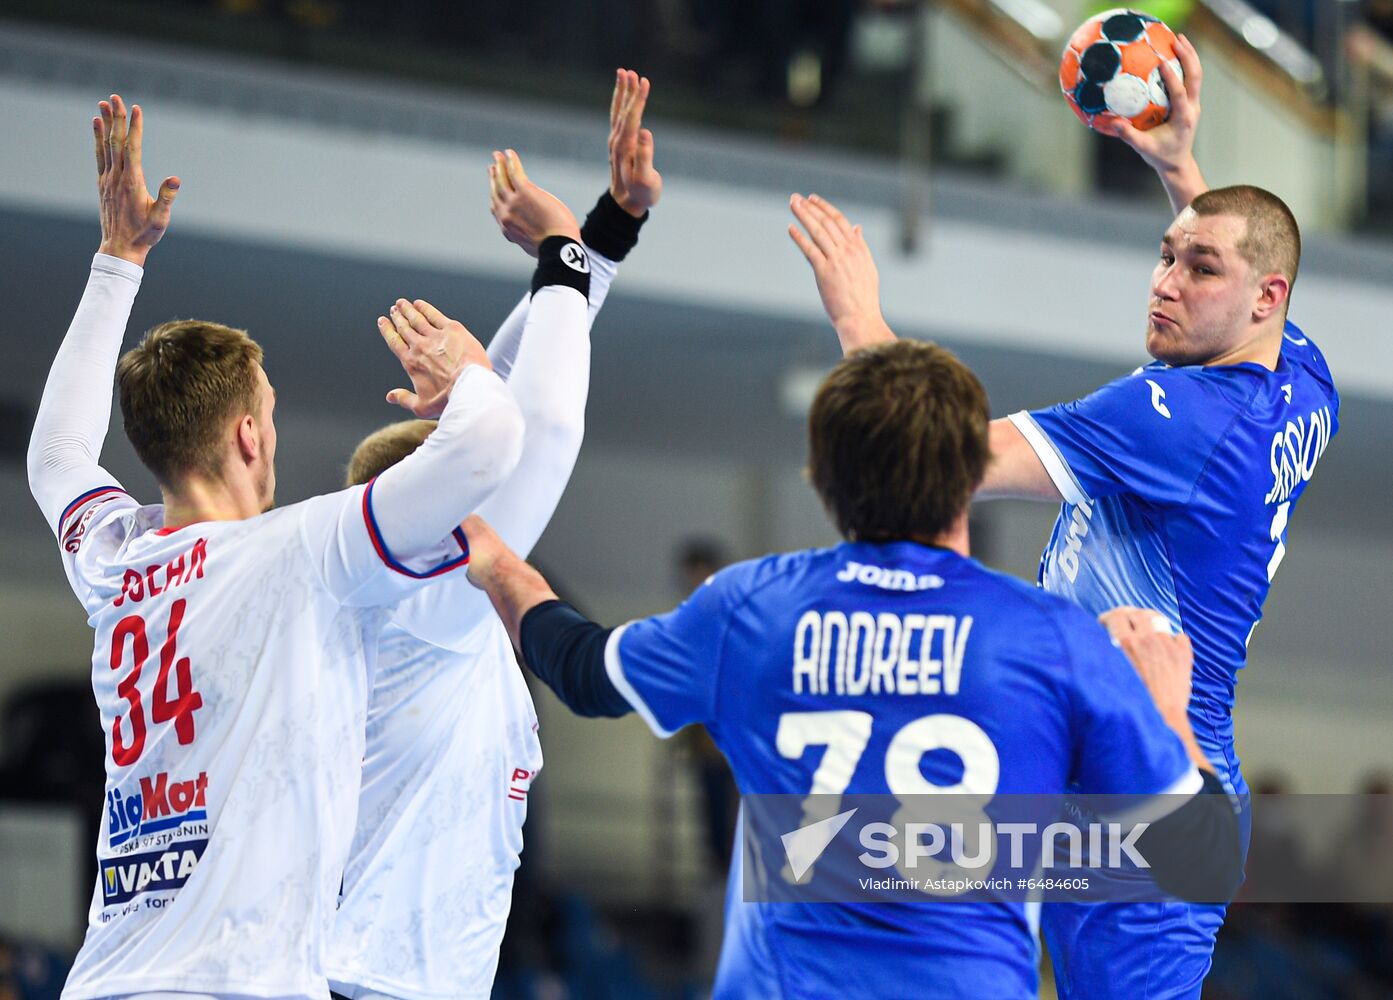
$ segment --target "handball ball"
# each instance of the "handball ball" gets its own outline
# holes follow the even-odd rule
[[[1089,18],[1074,32],[1063,52],[1059,72],[1060,87],[1071,109],[1088,127],[1103,131],[1119,117],[1127,119],[1138,129],[1148,130],[1164,122],[1169,114],[1169,97],[1159,69],[1160,61],[1167,60],[1178,75],[1181,71],[1175,55],[1175,35],[1168,26],[1155,17],[1138,11],[1118,8]]]

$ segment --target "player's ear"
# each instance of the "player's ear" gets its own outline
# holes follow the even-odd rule
[[[1278,272],[1264,277],[1259,282],[1253,309],[1253,320],[1260,322],[1265,321],[1275,315],[1280,315],[1288,299],[1290,288],[1290,281]]]
[[[255,420],[250,414],[246,414],[237,420],[235,430],[236,440],[240,457],[246,464],[254,461],[260,453],[261,447],[261,436]]]

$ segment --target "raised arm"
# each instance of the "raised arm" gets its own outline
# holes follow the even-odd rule
[[[166,177],[155,198],[149,195],[142,171],[143,111],[138,105],[128,109],[118,94],[99,103],[101,115],[93,120],[102,238],[84,294],[47,379],[28,450],[27,469],[31,490],[51,528],[57,533],[62,512],[74,499],[99,488],[120,486],[97,462],[109,425],[113,376],[126,324],[140,284],[147,255],[168,229],[172,204],[180,185],[178,177]]]
[[[605,300],[618,266],[637,242],[638,232],[661,195],[662,178],[653,165],[654,143],[651,131],[642,127],[642,118],[650,88],[649,81],[630,70],[618,69],[610,112],[609,156],[612,183],[589,214],[580,230],[580,239],[590,252],[591,266],[588,314],[592,324]],[[516,156],[510,149],[506,155],[495,151],[490,167],[491,209],[505,237],[535,258],[540,240],[530,202],[500,202],[496,194],[508,156]],[[508,380],[521,345],[531,294],[522,298],[489,342],[488,353],[497,374]]]
[[[641,126],[650,83],[631,71],[619,70],[612,102],[610,142],[611,188],[588,218],[580,237],[610,255],[602,264],[591,254],[591,301],[589,313],[575,311],[569,297],[534,296],[509,382],[527,425],[523,456],[509,480],[479,511],[507,543],[525,558],[545,530],[566,487],[581,445],[590,371],[589,329],[597,306],[593,302],[596,273],[603,267],[613,274],[612,259],[622,259],[636,242],[639,227],[661,195],[661,177],[653,166],[653,133]],[[506,155],[496,154],[490,169],[491,209],[507,238],[532,253],[547,236],[576,232],[575,219],[565,205],[530,181],[517,154],[510,149]]]
[[[478,509],[513,548],[525,555],[537,542],[554,512],[572,472],[582,443],[590,368],[589,314],[584,300],[555,285],[532,293],[509,382],[526,424],[523,454],[509,480]],[[575,218],[567,207],[528,179],[518,155],[510,149],[490,170],[493,210],[506,232],[525,223],[524,238],[541,243],[551,236],[580,237]]]
[[[1175,49],[1184,80],[1165,59],[1158,66],[1171,103],[1170,114],[1165,123],[1146,131],[1139,130],[1120,117],[1109,126],[1098,129],[1125,141],[1156,171],[1166,191],[1174,214],[1178,214],[1209,187],[1202,175],[1193,154],[1193,146],[1200,115],[1200,95],[1203,75],[1199,57],[1193,45],[1184,34],[1177,37]]]
[[[838,336],[844,355],[860,348],[894,339],[895,335],[883,318],[880,307],[878,273],[860,225],[853,226],[835,206],[815,194],[807,197],[795,193],[790,200],[791,211],[807,232],[790,223],[788,233],[812,267],[823,306]]]
[[[433,550],[454,528],[510,475],[517,463],[523,440],[523,417],[509,390],[492,371],[483,348],[463,325],[445,316],[427,301],[398,299],[387,317],[379,317],[378,329],[413,381],[412,390],[394,389],[387,398],[424,418],[439,417],[437,428],[420,448],[370,483],[369,510],[383,547],[403,559]],[[558,289],[582,300],[574,289]]]

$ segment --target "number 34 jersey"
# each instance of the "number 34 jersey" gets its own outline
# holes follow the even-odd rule
[[[1166,727],[1135,671],[1093,617],[1072,604],[948,551],[908,542],[854,543],[740,564],[718,574],[669,614],[631,623],[612,634],[606,652],[610,680],[661,736],[692,722],[703,722],[729,761],[742,793],[905,795],[963,789],[974,794],[1063,793],[1071,781],[1086,792],[1143,794],[1195,792],[1202,782],[1176,736]],[[911,987],[921,997],[1035,997],[1037,955],[1025,904],[977,905],[928,901],[924,906],[743,902],[738,865],[729,888],[725,942],[714,997],[901,996]]]
[[[388,603],[415,589],[428,573],[389,566],[363,487],[317,498],[242,521],[204,522],[166,531],[161,506],[143,507],[114,487],[90,492],[70,505],[58,525],[65,571],[96,632],[91,678],[106,736],[106,809],[97,847],[98,873],[85,939],[64,989],[65,1000],[146,992],[173,992],[322,998],[327,992],[321,956],[354,826],[369,678]]]

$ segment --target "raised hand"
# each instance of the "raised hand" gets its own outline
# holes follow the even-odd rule
[[[1170,114],[1165,122],[1149,130],[1139,130],[1125,119],[1114,117],[1106,124],[1100,124],[1097,130],[1125,141],[1160,175],[1177,212],[1206,189],[1193,154],[1195,136],[1200,116],[1200,101],[1203,73],[1197,51],[1186,35],[1178,35],[1174,51],[1184,76],[1178,75],[1167,60],[1158,65],[1170,99]]]
[[[506,239],[518,245],[531,256],[537,257],[539,244],[549,236],[560,235],[580,241],[580,229],[573,214],[565,204],[529,180],[517,153],[509,148],[506,153],[492,152],[493,160],[488,169],[490,184],[490,208]]]
[[[109,101],[99,101],[100,115],[92,120],[97,168],[102,239],[99,251],[143,266],[149,251],[166,233],[170,220],[172,205],[182,182],[175,176],[167,177],[160,186],[157,196],[152,198],[148,191],[142,169],[143,112],[138,104],[128,110],[120,95],[112,95]]]
[[[470,363],[492,367],[484,348],[463,324],[448,318],[427,301],[398,299],[389,311],[390,317],[379,317],[377,323],[380,333],[412,381],[412,389],[393,389],[387,395],[387,402],[404,407],[418,418],[431,419],[439,417],[449,399],[451,390],[461,370]]]
[[[806,234],[795,225],[789,224],[788,232],[811,265],[824,308],[846,353],[871,344],[894,339],[894,334],[885,323],[880,310],[878,273],[860,225],[853,226],[835,206],[816,195],[805,197],[795,193],[790,200],[791,211],[806,230]]]
[[[650,82],[633,71],[620,68],[617,72],[610,113],[611,128],[608,145],[611,170],[611,195],[625,211],[638,219],[660,200],[663,179],[653,165],[654,141],[651,131],[640,126],[650,89]]]

